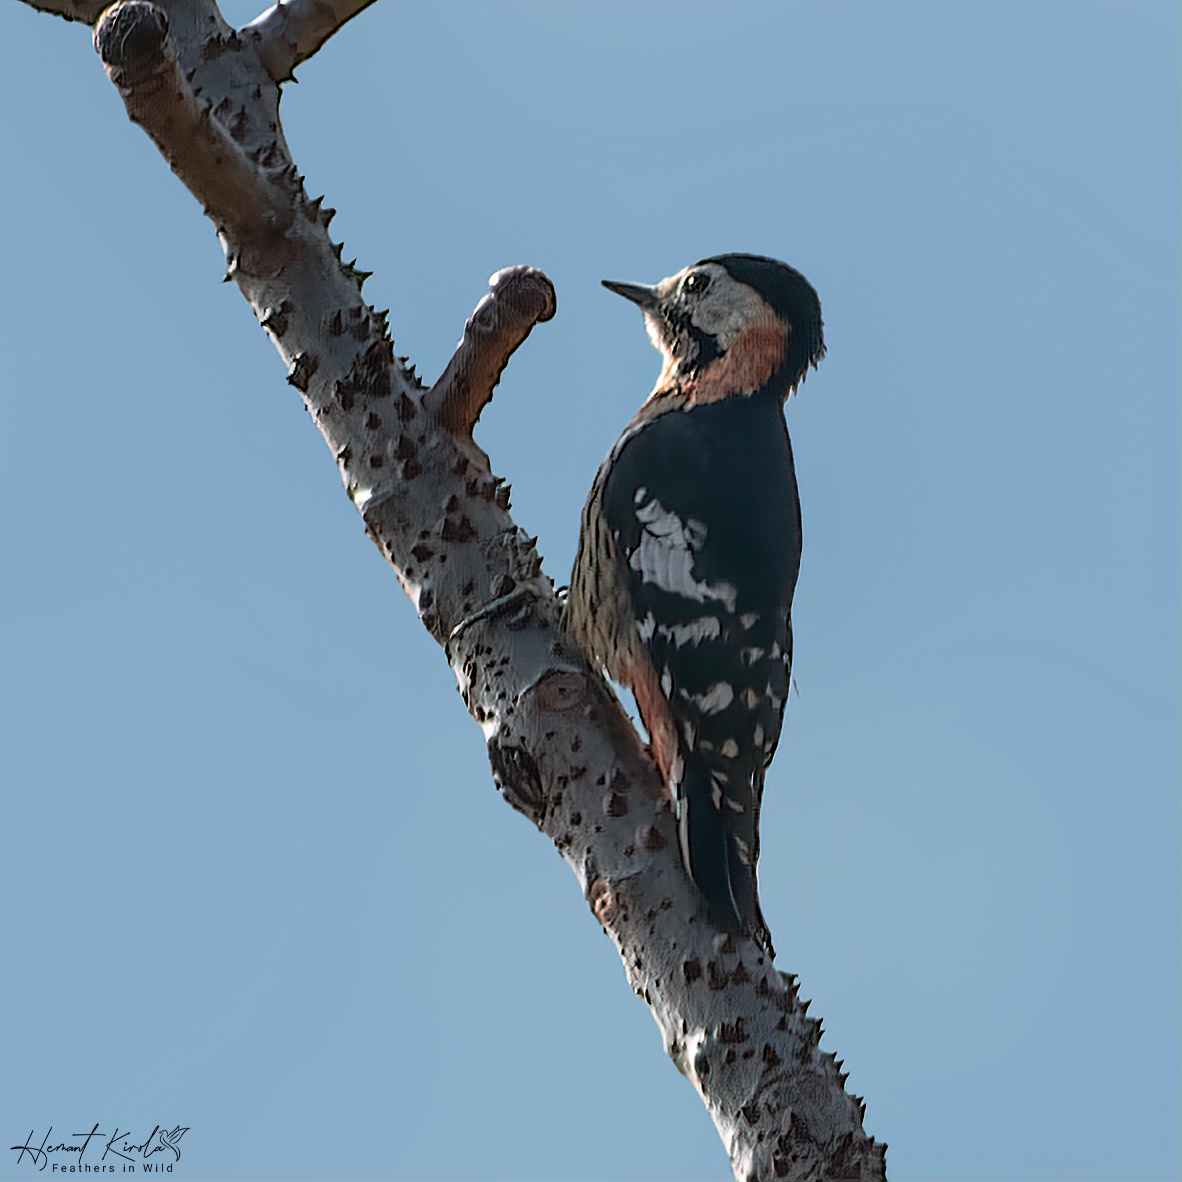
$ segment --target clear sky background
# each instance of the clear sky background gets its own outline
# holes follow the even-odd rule
[[[366,295],[391,314],[398,349],[436,377],[493,270],[524,261],[553,277],[560,311],[515,357],[478,431],[556,581],[566,582],[592,474],[659,368],[636,309],[599,287],[601,277],[651,282],[715,252],[766,252],[801,268],[822,295],[830,355],[790,404],[806,541],[795,612],[798,690],[764,800],[762,894],[783,970],[798,974],[898,1179],[1163,1179],[1179,1173],[1179,5],[379,2],[302,68],[281,109],[299,168],[340,212],[332,231],[373,275]],[[558,855],[494,793],[479,728],[465,715],[449,670],[370,542],[274,351],[223,269],[214,230],[125,112],[82,28],[6,3],[0,8],[3,744],[0,1176],[44,1179],[6,1148],[34,1133],[189,1126],[173,1178],[724,1179],[730,1174],[721,1144]]]

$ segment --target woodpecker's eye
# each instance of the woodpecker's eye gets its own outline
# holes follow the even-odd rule
[[[686,278],[683,282],[683,291],[689,294],[703,294],[710,285],[710,277],[704,273],[692,272]]]

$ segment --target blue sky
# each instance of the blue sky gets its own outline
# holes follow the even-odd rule
[[[1171,4],[382,3],[303,67],[282,101],[286,132],[310,188],[340,210],[332,229],[373,276],[366,288],[421,371],[436,376],[493,270],[517,262],[543,266],[557,285],[560,312],[515,357],[477,431],[555,578],[565,583],[592,474],[658,370],[635,309],[599,288],[600,278],[654,281],[712,253],[755,250],[792,262],[821,292],[830,354],[789,405],[806,539],[795,613],[797,694],[765,796],[760,890],[784,971],[797,972],[898,1179],[1151,1179],[1179,1173],[1179,6]],[[35,1132],[184,1125],[180,1178],[728,1178],[722,1147],[558,855],[493,792],[480,731],[464,713],[451,676],[342,493],[333,463],[223,265],[212,227],[123,110],[81,28],[6,3],[0,10],[0,318],[2,563],[0,1177],[36,1177],[7,1147]]]

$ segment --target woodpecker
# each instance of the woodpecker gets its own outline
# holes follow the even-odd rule
[[[792,657],[791,606],[801,554],[800,510],[791,446],[783,411],[787,398],[825,353],[819,296],[801,274],[781,262],[755,255],[729,254],[704,260],[653,286],[604,281],[604,286],[640,306],[663,365],[655,387],[601,465],[583,513],[580,541],[565,612],[567,631],[599,667],[633,691],[658,769],[676,805],[683,861],[719,926],[753,937],[775,956],[757,897],[758,824],[764,777],[781,735]]]

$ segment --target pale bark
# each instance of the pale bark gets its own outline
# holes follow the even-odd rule
[[[109,5],[110,0],[23,0],[31,7],[73,21],[77,21],[92,25]]]
[[[371,4],[375,0],[282,0],[244,28],[243,33],[253,36],[260,57],[271,78],[277,83],[291,80],[293,67],[310,56],[349,19]]]
[[[886,1151],[862,1130],[863,1104],[845,1092],[841,1064],[818,1047],[822,1028],[798,999],[795,978],[778,973],[754,942],[714,930],[681,865],[672,813],[652,764],[611,690],[561,632],[561,607],[534,544],[509,515],[508,491],[470,434],[510,356],[535,325],[555,314],[554,291],[543,273],[523,266],[501,271],[468,322],[458,350],[439,381],[428,389],[395,354],[385,318],[361,296],[365,276],[327,235],[332,212],[305,192],[278,123],[279,82],[363,6],[357,0],[279,5],[239,32],[226,25],[212,0],[117,4],[100,21],[94,39],[133,121],[140,123],[215,224],[229,270],[275,345],[338,465],[346,490],[431,634],[445,649],[470,712],[484,730],[495,780],[507,800],[551,838],[578,878],[592,912],[619,951],[630,986],[649,1004],[673,1062],[700,1093],[723,1139],[738,1178],[882,1178]],[[93,22],[102,5],[39,0],[34,6]]]

